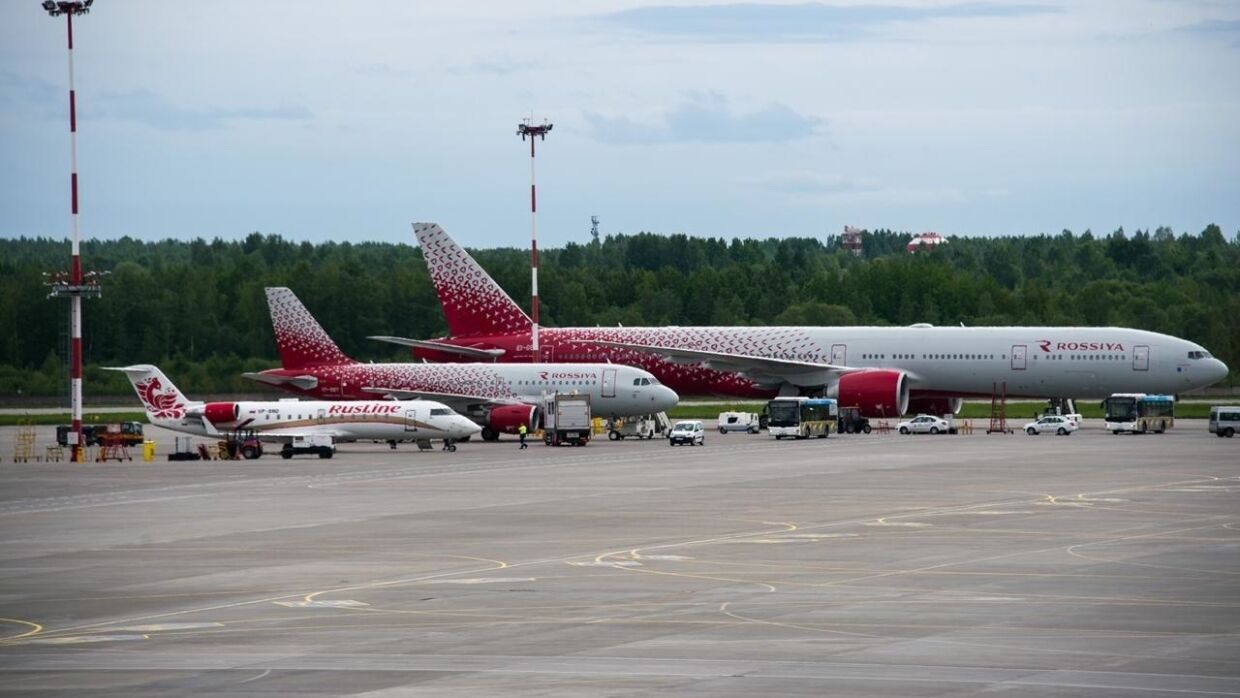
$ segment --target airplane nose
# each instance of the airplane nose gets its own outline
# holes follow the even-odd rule
[[[1209,381],[1206,385],[1216,383],[1226,378],[1229,373],[1229,369],[1225,363],[1218,359],[1210,359],[1211,363],[1207,372]]]
[[[673,390],[667,386],[659,385],[654,398],[657,412],[663,412],[677,405],[679,400],[678,394]]]

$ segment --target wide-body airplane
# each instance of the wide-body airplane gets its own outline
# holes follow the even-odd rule
[[[777,395],[819,394],[838,398],[843,405],[858,405],[868,416],[895,416],[908,412],[945,413],[958,411],[963,398],[1005,392],[1008,397],[1103,397],[1115,392],[1179,393],[1213,384],[1227,375],[1227,366],[1193,342],[1158,333],[1124,328],[1066,327],[936,327],[920,324],[907,327],[612,327],[539,328],[541,358],[556,361],[610,361],[644,367],[680,394],[765,398]],[[393,340],[413,346],[414,356],[433,361],[458,360],[462,356],[498,362],[532,361],[531,320],[462,247],[435,223],[414,223],[415,232],[443,308],[451,335],[433,340]]]
[[[291,456],[293,442],[314,437],[328,437],[332,443],[357,440],[398,441],[433,439],[464,440],[479,432],[480,427],[442,403],[426,400],[348,402],[302,401],[294,399],[274,401],[204,402],[190,400],[155,366],[146,364],[107,369],[123,372],[127,375],[144,406],[151,424],[185,433],[211,437],[250,432],[261,441],[285,444],[286,457]],[[331,457],[329,449],[319,452],[324,457]],[[257,453],[246,453],[246,458],[257,457]]]
[[[346,356],[290,289],[277,287],[265,289],[282,367],[243,376],[295,393],[322,399],[343,400],[373,399],[377,397],[430,399],[441,402],[482,425],[482,438],[494,441],[500,433],[515,433],[523,423],[531,432],[538,427],[539,407],[546,397],[557,393],[590,395],[592,410],[597,415],[626,417],[663,412],[678,403],[678,395],[645,370],[620,364],[541,363],[518,365],[501,365],[478,363],[360,363]]]

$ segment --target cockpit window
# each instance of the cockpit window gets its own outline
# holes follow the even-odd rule
[[[447,416],[453,413],[449,408],[432,408],[430,412],[431,416]]]
[[[1202,351],[1188,351],[1188,358],[1192,360],[1197,360],[1211,358],[1210,352]]]
[[[634,378],[633,381],[633,385],[635,386],[639,386],[641,382],[641,378]]]

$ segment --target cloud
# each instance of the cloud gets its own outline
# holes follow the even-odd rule
[[[1011,3],[974,2],[942,6],[916,7],[889,5],[833,5],[818,3],[791,5],[736,4],[693,6],[646,6],[600,15],[596,19],[640,33],[673,37],[691,40],[754,43],[779,42],[815,42],[851,40],[873,29],[892,24],[947,19],[1008,18],[1062,12],[1061,8],[1049,5]]]
[[[101,117],[132,121],[163,130],[204,130],[221,128],[234,121],[256,120],[303,121],[312,118],[310,110],[303,106],[296,106],[269,108],[224,108],[220,107],[188,108],[176,105],[160,95],[144,90],[122,93],[101,93],[96,99],[95,109]]]
[[[869,177],[859,177],[851,175],[825,174],[809,171],[795,171],[772,174],[752,180],[752,184],[767,190],[792,196],[809,196],[864,191],[876,191],[882,188],[878,181]]]
[[[1177,31],[1205,39],[1217,39],[1229,42],[1232,47],[1240,46],[1240,20],[1208,20],[1178,28]]]
[[[58,87],[49,82],[40,79],[28,78],[6,71],[0,71],[0,105],[13,109],[20,107],[30,108],[42,118],[64,118],[67,114],[68,105],[67,86]]]
[[[621,116],[609,116],[587,112],[585,116],[596,140],[614,144],[644,144],[674,142],[778,142],[802,139],[815,135],[823,123],[821,119],[800,114],[780,102],[772,102],[754,112],[735,113],[725,96],[712,92],[690,92],[686,102],[646,123]]]
[[[448,70],[455,75],[475,74],[484,74],[498,76],[504,76],[526,71],[539,67],[539,63],[534,61],[518,60],[506,55],[479,60],[468,64],[455,66]]]

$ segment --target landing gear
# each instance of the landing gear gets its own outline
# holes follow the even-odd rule
[[[499,440],[499,433],[489,427],[482,427],[481,436],[484,441],[493,442]]]
[[[445,439],[444,441],[443,450],[449,452],[454,452],[458,449],[452,439]]]

